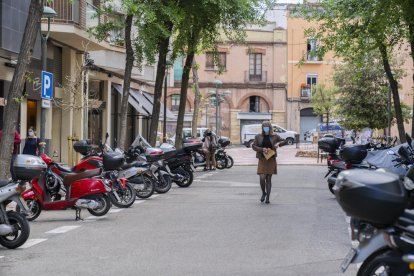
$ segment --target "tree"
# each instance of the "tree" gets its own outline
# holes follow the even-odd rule
[[[194,106],[192,122],[192,137],[196,138],[197,136],[197,129],[199,110],[199,106],[201,98],[200,87],[199,89],[198,69],[199,65],[195,62],[195,58],[193,61],[192,71],[193,73],[193,79],[194,99]]]
[[[318,22],[317,28],[309,28],[305,33],[306,36],[316,38],[319,42],[318,55],[322,56],[328,51],[334,51],[337,56],[344,57],[348,59],[354,59],[364,62],[364,55],[373,51],[380,51],[383,66],[391,89],[396,117],[398,131],[401,141],[405,142],[405,136],[404,123],[399,94],[398,84],[392,72],[394,71],[390,63],[391,53],[400,43],[405,31],[400,16],[400,8],[391,1],[373,0],[351,0],[345,1],[323,0],[317,5],[305,5],[299,14],[308,20]]]
[[[312,87],[312,96],[311,100],[315,114],[322,116],[326,116],[326,125],[328,131],[329,129],[329,121],[330,117],[334,111],[336,106],[336,88],[334,87],[327,88],[324,84],[318,84]]]
[[[204,49],[216,49],[219,42],[224,39],[232,41],[241,41],[245,35],[243,28],[249,23],[257,23],[264,11],[262,7],[265,3],[259,0],[203,0],[199,1],[187,0],[183,0],[179,2],[179,9],[180,13],[177,17],[178,21],[174,22],[174,29],[173,56],[181,55],[186,57],[183,69],[181,84],[179,112],[178,114],[175,147],[182,148],[182,131],[183,127],[189,77],[195,53]]]
[[[17,64],[15,69],[7,99],[7,104],[4,110],[4,123],[2,133],[2,137],[0,145],[0,179],[7,179],[9,175],[9,168],[13,146],[15,129],[17,124],[20,100],[23,96],[23,88],[24,86],[27,67],[31,61],[31,56],[39,29],[43,10],[43,0],[31,0],[30,2],[29,11],[22,40]]]
[[[366,54],[363,62],[354,59],[346,60],[344,65],[337,66],[333,77],[335,85],[338,89],[338,100],[336,113],[339,118],[343,119],[342,124],[346,129],[361,129],[367,127],[374,129],[385,129],[388,124],[388,97],[389,85],[385,74],[379,51]],[[396,77],[402,76],[400,71]],[[393,111],[391,115],[396,115]]]

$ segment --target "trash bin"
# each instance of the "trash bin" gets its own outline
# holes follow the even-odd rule
[[[294,135],[295,137],[296,148],[299,148],[300,134],[296,134]]]

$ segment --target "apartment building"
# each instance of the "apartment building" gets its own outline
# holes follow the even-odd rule
[[[90,36],[88,29],[96,26],[108,18],[97,16],[97,7],[101,1],[83,0],[56,0],[47,4],[58,13],[51,21],[50,32],[47,47],[47,71],[52,72],[54,76],[53,100],[51,108],[46,109],[46,117],[45,136],[49,152],[57,162],[74,163],[79,156],[73,153],[72,143],[79,139],[91,139],[93,143],[97,144],[104,139],[105,134],[109,133],[111,145],[116,146],[116,138],[119,132],[119,118],[125,59],[125,51],[122,41],[123,30],[111,32],[105,40],[101,42]],[[30,1],[29,0],[15,1],[1,0],[1,31],[0,50],[1,54],[0,75],[0,128],[3,115],[2,108],[14,71],[14,65],[17,59]],[[140,69],[133,67],[128,113],[127,145],[139,133],[146,135],[152,110],[152,95],[155,72],[153,65],[145,65]],[[28,127],[34,126],[39,136],[41,126],[40,117],[41,104],[39,80],[41,75],[40,50],[40,37],[39,35],[30,69],[34,81],[26,81],[27,98],[22,102],[20,110],[20,132],[24,142]],[[41,28],[43,33],[47,30],[47,21],[43,19]],[[20,22],[10,21],[10,16]]]
[[[283,127],[287,127],[286,100],[287,76],[287,45],[286,28],[276,19],[264,26],[249,26],[246,30],[246,41],[242,44],[234,44],[229,42],[218,45],[218,53],[206,51],[196,56],[195,60],[199,67],[198,72],[199,82],[202,98],[199,114],[198,127],[208,127],[215,130],[217,118],[219,127],[218,133],[224,136],[230,137],[233,143],[241,143],[241,130],[244,125],[249,124],[260,123],[264,120],[270,120]],[[168,89],[168,106],[172,112],[178,112],[180,84],[182,73],[183,60],[179,59],[174,63],[174,76],[175,86]],[[190,84],[187,100],[185,122],[185,127],[190,127],[191,123],[194,105],[194,93]],[[170,122],[169,131],[175,132],[174,122]],[[216,104],[216,91],[219,95],[219,105]]]

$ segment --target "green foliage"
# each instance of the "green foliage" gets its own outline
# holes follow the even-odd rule
[[[328,116],[334,112],[336,104],[336,89],[335,87],[331,87],[327,88],[324,84],[319,84],[312,87],[312,96],[311,100],[315,114],[323,116],[323,115],[327,115]]]
[[[361,129],[367,127],[374,129],[382,129],[387,127],[388,123],[388,102],[389,84],[384,72],[383,66],[378,52],[374,52],[366,54],[363,60],[350,59],[343,65],[337,66],[334,75],[334,82],[338,90],[339,97],[338,100],[336,114],[343,119],[342,125],[348,129]],[[407,120],[410,115],[410,110],[406,105],[402,105],[404,119]],[[395,118],[395,113],[393,108],[391,108],[391,117]],[[397,79],[402,76],[400,72],[396,72],[395,76]]]

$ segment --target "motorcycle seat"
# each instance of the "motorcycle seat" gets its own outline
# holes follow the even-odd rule
[[[73,171],[71,167],[65,167],[57,163],[55,163],[55,167],[60,171],[63,173],[72,173]]]
[[[0,187],[3,187],[9,184],[11,182],[8,180],[0,180]]]
[[[134,165],[135,162],[132,163],[125,163],[121,168],[122,170],[126,170],[130,168],[135,166],[135,163]]]
[[[88,170],[78,173],[70,173],[65,175],[63,179],[63,183],[65,186],[69,186],[72,183],[79,180],[83,179],[92,178],[92,177],[100,175],[102,173],[102,169],[101,168],[97,168],[99,169]]]

